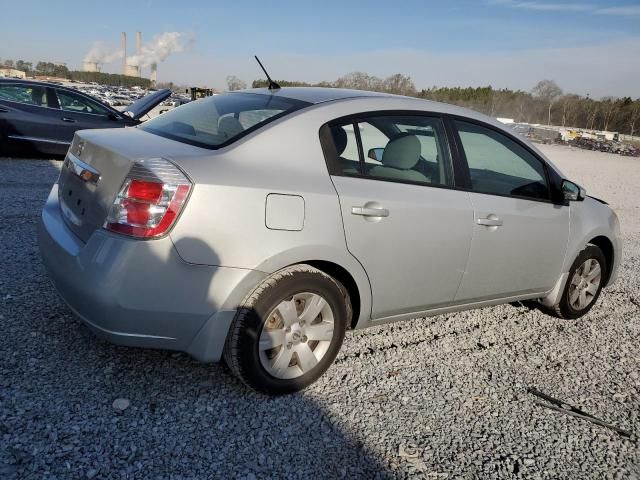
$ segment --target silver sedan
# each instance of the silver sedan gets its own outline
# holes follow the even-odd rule
[[[214,96],[185,105],[132,129],[78,131],[42,213],[39,235],[42,257],[53,282],[72,310],[97,334],[121,345],[183,350],[202,361],[226,361],[232,371],[250,387],[273,395],[305,388],[329,368],[341,347],[345,330],[528,299],[546,311],[561,318],[577,318],[590,311],[604,287],[614,282],[622,252],[618,219],[605,202],[588,196],[531,144],[486,116],[461,108],[412,98],[340,89],[286,88],[249,90]]]

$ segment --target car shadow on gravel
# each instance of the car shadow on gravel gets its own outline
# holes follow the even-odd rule
[[[340,404],[334,399],[329,408],[303,392],[282,397],[270,397],[255,393],[243,385],[220,364],[201,364],[184,353],[115,346],[97,338],[64,304],[48,281],[42,265],[38,262],[32,266],[37,273],[29,286],[39,292],[36,302],[19,302],[16,315],[33,321],[24,333],[25,339],[16,339],[18,352],[9,363],[12,370],[9,400],[4,406],[10,413],[0,417],[0,428],[10,432],[5,457],[6,473],[21,478],[39,478],[50,475],[63,478],[387,478],[393,475],[373,451],[334,419],[338,418],[330,409],[340,410]],[[206,295],[209,284],[198,286],[193,295]]]

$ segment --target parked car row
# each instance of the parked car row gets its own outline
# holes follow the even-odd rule
[[[40,153],[65,155],[77,130],[103,128],[118,128],[139,124],[148,112],[171,95],[171,91],[167,89],[158,90],[141,97],[121,111],[102,101],[77,89],[67,87],[55,83],[3,78],[0,82],[0,155],[16,150],[34,149]]]

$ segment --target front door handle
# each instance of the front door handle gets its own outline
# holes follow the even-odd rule
[[[384,208],[359,207],[353,206],[351,212],[352,214],[357,215],[368,217],[389,217],[389,210]]]
[[[475,222],[479,225],[491,227],[495,227],[502,226],[503,224],[503,220],[498,217],[492,214],[485,218],[478,218]]]
[[[0,112],[4,113],[8,113],[9,111],[9,110],[3,107],[0,107]]]
[[[68,117],[62,117],[62,121],[72,123],[76,123],[76,120]]]

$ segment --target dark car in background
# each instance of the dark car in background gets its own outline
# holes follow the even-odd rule
[[[0,156],[12,150],[21,151],[27,149],[46,154],[65,154],[77,130],[104,128],[120,128],[139,124],[143,116],[171,95],[171,91],[167,89],[158,90],[143,97],[127,107],[124,111],[119,111],[100,101],[76,90],[53,83],[15,79],[0,79]]]

